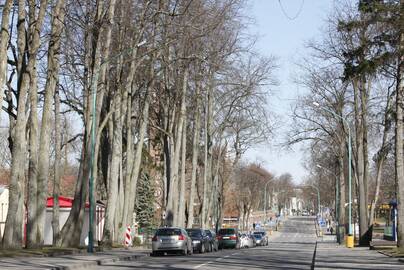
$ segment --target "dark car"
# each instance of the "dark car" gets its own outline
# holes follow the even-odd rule
[[[260,235],[262,236],[261,245],[263,246],[267,246],[269,244],[269,240],[267,235],[265,231],[257,231],[252,234],[256,235]]]
[[[264,244],[264,239],[261,234],[258,234],[254,233],[253,235],[256,241],[256,245],[259,246],[263,246]]]
[[[194,229],[186,229],[187,233],[191,237],[193,245],[193,250],[198,252],[200,253],[209,252],[211,251],[211,247],[209,238],[206,233],[205,230],[198,228]]]
[[[218,251],[219,247],[218,241],[216,237],[216,233],[214,231],[210,230],[205,230],[206,235],[208,236],[211,247],[211,251]]]
[[[224,228],[219,230],[217,234],[217,238],[219,242],[219,249],[226,248],[234,248],[239,249],[241,243],[239,234],[237,229],[235,228]]]

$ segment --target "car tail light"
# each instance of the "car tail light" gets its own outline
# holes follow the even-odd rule
[[[153,243],[154,242],[158,241],[157,236],[154,236],[152,239]]]
[[[185,239],[184,235],[180,234],[182,235],[179,235],[178,240],[183,240],[181,241],[185,240]]]
[[[229,237],[231,238],[229,239],[233,240],[237,240],[237,236],[233,235]]]

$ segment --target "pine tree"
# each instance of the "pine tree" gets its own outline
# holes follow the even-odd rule
[[[136,212],[136,219],[140,228],[147,228],[153,226],[153,220],[155,209],[154,205],[155,201],[154,192],[154,185],[151,179],[147,173],[142,173],[138,183],[137,190],[135,210]]]

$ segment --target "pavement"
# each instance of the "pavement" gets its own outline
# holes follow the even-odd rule
[[[18,269],[29,270],[45,269],[62,270],[85,269],[98,265],[119,261],[137,260],[148,255],[150,251],[149,250],[127,249],[112,249],[114,250],[99,252],[92,254],[85,253],[47,257],[49,256],[13,257],[4,257],[0,258],[0,270],[14,270]]]
[[[398,258],[392,258],[382,254],[374,250],[370,250],[369,247],[356,247],[352,249],[349,249],[344,246],[328,242],[318,242],[317,245],[315,263],[314,269],[364,269],[375,269],[380,270],[389,269],[404,269],[404,263],[399,262]]]
[[[404,264],[393,258],[386,256],[368,248],[359,248],[349,249],[332,241],[332,238],[317,237],[314,217],[290,217],[282,223],[279,231],[275,231],[269,237],[269,246],[238,250],[230,249],[212,253],[196,254],[189,256],[169,256],[149,257],[150,250],[114,250],[97,253],[93,255],[83,254],[69,255],[54,257],[4,258],[0,258],[0,270],[19,269],[98,269],[104,270],[147,269],[151,270],[168,269],[205,269],[209,270],[220,269],[232,270],[251,269],[355,269],[404,269]]]

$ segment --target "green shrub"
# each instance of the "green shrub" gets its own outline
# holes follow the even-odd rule
[[[140,237],[135,236],[133,239],[133,246],[140,246],[141,245],[141,241]]]

